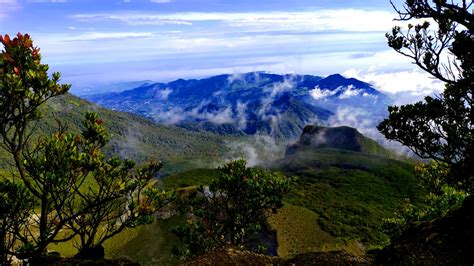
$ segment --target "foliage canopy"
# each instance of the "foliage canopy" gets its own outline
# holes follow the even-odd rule
[[[387,139],[399,141],[404,145],[409,147],[422,158],[432,159],[446,166],[449,171],[443,182],[464,190],[473,192],[474,186],[474,132],[473,123],[474,117],[473,108],[474,58],[473,48],[474,44],[474,16],[471,10],[473,5],[472,1],[449,1],[407,0],[402,10],[396,9],[400,20],[423,19],[432,19],[439,27],[435,30],[431,30],[431,24],[426,21],[417,25],[408,24],[408,30],[404,33],[400,27],[394,27],[391,33],[387,33],[388,45],[399,53],[412,59],[420,68],[446,84],[443,93],[434,97],[426,96],[425,101],[406,105],[389,107],[389,117],[380,123],[378,128]]]
[[[283,196],[289,191],[289,179],[281,175],[269,173],[261,170],[247,167],[245,160],[236,160],[228,163],[219,169],[220,174],[218,178],[213,180],[208,188],[201,187],[189,196],[189,208],[184,208],[185,212],[191,212],[192,215],[187,224],[176,229],[175,233],[187,246],[181,251],[182,255],[194,255],[202,253],[208,250],[230,245],[239,248],[259,248],[260,243],[256,235],[265,228],[267,215],[282,207]]]
[[[19,33],[13,40],[8,35],[0,36],[0,42],[5,46],[0,55],[0,134],[3,148],[12,155],[17,172],[21,181],[16,183],[4,182],[0,184],[0,208],[14,210],[18,212],[6,212],[0,219],[1,223],[0,234],[2,243],[0,247],[9,254],[2,262],[10,261],[12,255],[22,258],[30,258],[35,259],[45,254],[48,244],[70,241],[79,237],[77,245],[79,257],[104,256],[102,243],[126,228],[150,222],[156,209],[164,205],[172,198],[170,194],[156,190],[151,186],[155,175],[162,167],[162,163],[153,161],[141,167],[136,167],[133,161],[120,159],[115,156],[107,158],[102,150],[110,139],[102,122],[95,113],[90,112],[85,115],[82,133],[67,132],[67,127],[58,121],[59,130],[49,137],[40,138],[35,144],[30,138],[35,131],[35,125],[41,117],[39,107],[50,99],[67,93],[70,85],[59,85],[60,73],[47,74],[48,66],[41,63],[41,56],[28,34],[23,35]]]

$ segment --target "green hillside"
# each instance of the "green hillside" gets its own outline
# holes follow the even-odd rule
[[[277,232],[278,254],[283,257],[291,257],[302,252],[339,250],[343,249],[358,256],[368,249],[379,247],[388,244],[388,237],[382,231],[383,218],[392,217],[394,212],[399,210],[407,197],[416,202],[420,193],[414,174],[414,166],[410,163],[392,159],[384,156],[338,149],[305,149],[273,163],[268,169],[275,171],[280,171],[289,176],[295,177],[292,190],[285,200],[286,204],[276,215],[272,215],[269,220],[270,227]],[[217,172],[211,169],[197,169],[162,178],[162,184],[164,188],[181,188],[197,185],[206,185]]]
[[[286,155],[286,157],[266,166],[269,170],[282,172],[287,175],[295,177],[292,190],[285,200],[288,204],[282,209],[283,214],[274,216],[271,221],[272,226],[278,231],[280,253],[286,256],[305,251],[316,251],[346,248],[351,252],[361,252],[355,243],[368,247],[374,247],[386,244],[389,238],[382,232],[382,219],[390,217],[400,208],[407,198],[416,202],[421,191],[414,174],[414,167],[412,163],[390,158],[394,155],[369,138],[348,127],[338,128],[325,128],[332,137],[323,147],[327,147],[339,142],[348,145],[349,141],[338,142],[333,139],[355,140],[354,144],[346,149],[322,148],[323,144],[318,147],[307,145],[294,150]],[[206,185],[217,172],[209,169],[196,169],[163,178],[162,181],[163,187],[170,189],[181,188],[196,185]],[[309,136],[307,127],[301,138],[303,140]],[[299,228],[307,228],[302,232],[294,232]],[[314,234],[309,232],[325,232],[321,234]],[[362,151],[353,151],[354,147]]]
[[[414,166],[408,163],[370,154],[350,151],[331,149],[316,149],[299,152],[275,163],[272,170],[278,170],[290,175],[297,177],[292,191],[287,198],[288,203],[306,208],[318,215],[317,225],[332,236],[348,240],[358,240],[365,245],[374,246],[385,244],[388,239],[386,235],[382,233],[382,219],[389,217],[401,207],[407,197],[416,202],[420,191],[414,175]]]
[[[40,121],[37,129],[38,135],[49,134],[57,130],[56,118],[71,131],[79,131],[83,115],[88,111],[96,111],[104,122],[112,138],[105,150],[110,154],[116,154],[124,158],[132,159],[138,162],[142,162],[154,158],[165,162],[165,168],[160,172],[164,174],[177,172],[183,169],[190,169],[204,166],[215,165],[229,151],[225,143],[233,138],[226,138],[209,133],[191,132],[178,127],[160,125],[141,117],[131,114],[106,109],[69,94],[63,96],[52,99],[42,106],[44,116]],[[5,169],[7,160],[11,157],[4,150],[0,150],[0,168]]]

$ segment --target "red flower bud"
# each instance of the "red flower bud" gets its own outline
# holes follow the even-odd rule
[[[7,34],[6,34],[3,39],[3,43],[6,45],[8,45],[10,42],[10,36]]]
[[[18,67],[14,67],[14,73],[17,75],[21,74],[20,73],[20,71]]]

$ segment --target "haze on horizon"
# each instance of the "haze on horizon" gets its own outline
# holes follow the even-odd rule
[[[339,0],[328,1],[296,0],[291,2],[283,0],[241,0],[238,4],[229,0],[36,0],[0,0],[0,34],[29,33],[42,51],[43,61],[49,64],[52,71],[61,71],[64,82],[73,83],[73,92],[92,86],[100,92],[100,84],[127,81],[151,80],[165,82],[180,78],[197,78],[226,73],[233,74],[255,71],[266,71],[281,74],[287,73],[321,75],[339,73],[371,83],[379,90],[414,99],[441,90],[442,85],[421,72],[407,60],[387,47],[385,34],[397,22],[393,21],[396,16],[388,0],[345,1]],[[402,1],[395,1],[399,6]]]

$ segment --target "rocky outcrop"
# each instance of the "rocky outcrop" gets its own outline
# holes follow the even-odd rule
[[[289,155],[302,151],[310,149],[337,149],[358,152],[363,152],[378,155],[388,156],[391,153],[384,148],[375,141],[361,134],[357,129],[345,126],[337,127],[325,127],[314,125],[307,125],[304,129],[302,134],[298,142],[287,147],[286,154]]]
[[[430,222],[425,222],[417,224],[406,231],[399,237],[393,240],[391,244],[381,251],[377,258],[377,264],[392,265],[474,265],[474,195],[466,198],[461,208],[455,211],[447,217]]]

